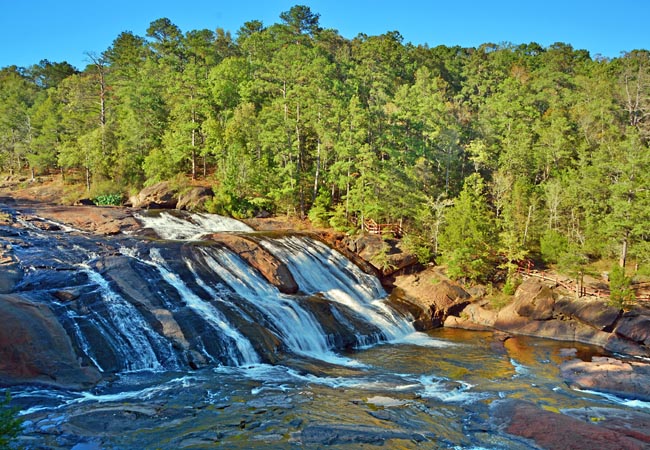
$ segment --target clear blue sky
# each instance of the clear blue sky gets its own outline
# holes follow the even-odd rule
[[[650,34],[647,30],[650,11],[650,0],[548,0],[544,1],[514,0],[477,1],[473,0],[294,0],[182,0],[0,0],[0,67],[14,65],[26,67],[45,59],[55,62],[67,61],[78,68],[84,68],[88,61],[85,53],[101,54],[123,30],[144,37],[150,22],[166,16],[184,32],[195,29],[215,29],[220,26],[234,34],[245,21],[260,20],[266,25],[279,22],[279,14],[297,4],[306,5],[319,14],[321,27],[337,29],[345,38],[352,38],[361,33],[375,35],[395,30],[401,33],[405,41],[415,44],[477,46],[485,42],[521,44],[534,41],[544,46],[563,41],[577,49],[586,49],[594,56],[618,57],[624,51],[650,48]]]

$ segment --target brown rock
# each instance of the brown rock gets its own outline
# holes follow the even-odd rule
[[[605,357],[593,357],[591,363],[577,359],[568,361],[562,364],[560,368],[562,377],[568,382],[581,389],[591,390],[613,394],[624,398],[650,401],[650,364],[638,362],[626,361]]]
[[[40,207],[35,211],[39,216],[79,230],[106,235],[112,235],[127,231],[133,231],[140,228],[139,224],[131,215],[129,210],[119,207],[68,206],[56,206],[54,207]]]
[[[137,195],[130,197],[129,202],[133,208],[158,209],[172,209],[176,208],[178,200],[177,197],[177,192],[168,181],[163,181],[151,186],[146,187],[140,191]]]
[[[570,297],[562,297],[555,302],[555,315],[578,320],[599,330],[606,331],[610,331],[620,316],[620,310],[607,305],[604,301],[597,299],[582,298],[577,300]]]
[[[586,423],[569,415],[556,413],[542,409],[531,403],[519,400],[505,400],[493,402],[492,407],[492,419],[498,429],[502,430],[509,434],[526,438],[532,440],[540,448],[552,450],[563,450],[567,449],[582,450],[591,450],[595,449],[604,450],[639,450],[646,448],[644,443],[627,435],[628,433],[605,428],[591,423]]]
[[[512,305],[514,312],[520,316],[529,318],[533,320],[547,320],[553,318],[553,310],[555,302],[552,290],[541,282],[534,279],[530,279],[525,281],[520,285],[515,294],[515,299]]]
[[[288,294],[295,294],[298,290],[298,286],[286,265],[276,258],[253,239],[233,234],[221,233],[217,233],[206,237],[222,244],[230,250],[236,253],[253,267],[259,271],[261,275],[274,285],[282,292]]]
[[[184,193],[179,193],[176,209],[192,211],[205,211],[205,203],[215,195],[211,187],[195,187]]]
[[[613,331],[618,335],[635,342],[640,343],[650,348],[650,315],[638,315],[626,315],[620,319]]]
[[[0,316],[4,320],[0,330],[0,384],[13,384],[36,383],[72,388],[87,388],[97,383],[101,378],[96,369],[81,365],[74,351],[70,340],[64,329],[49,309],[43,305],[32,302],[27,298],[19,295],[0,295]]]
[[[442,326],[448,316],[460,316],[461,311],[470,303],[470,296],[462,287],[448,280],[439,281],[436,273],[430,269],[418,274],[398,277],[394,285],[402,289],[407,299],[420,307],[422,314],[416,318],[415,325],[420,331]]]

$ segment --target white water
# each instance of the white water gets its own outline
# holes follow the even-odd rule
[[[402,338],[415,332],[409,320],[396,314],[384,301],[386,294],[377,279],[363,272],[353,263],[339,253],[319,242],[308,238],[299,238],[294,236],[273,240],[265,240],[260,243],[289,267],[301,290],[309,294],[323,293],[330,300],[345,305],[380,328],[387,339],[394,340]]]
[[[142,224],[144,227],[153,229],[160,238],[171,240],[199,240],[203,236],[207,234],[221,232],[248,232],[254,230],[238,220],[222,216],[211,214],[193,214],[187,219],[179,218],[167,212],[163,212],[156,216],[138,215],[134,215]]]
[[[211,304],[203,300],[190,290],[180,277],[171,271],[157,249],[152,249],[150,253],[151,260],[162,276],[168,283],[174,287],[189,307],[195,311],[211,325],[230,339],[234,344],[238,352],[234,352],[232,346],[227,346],[227,350],[231,361],[236,365],[258,363],[260,360],[249,340],[231,325],[223,314]]]
[[[117,341],[113,348],[117,351],[123,353],[122,358],[127,370],[164,370],[163,366],[156,355],[152,342],[159,348],[165,349],[170,356],[175,354],[165,339],[155,333],[149,326],[136,308],[111,289],[109,283],[98,273],[84,264],[79,267],[85,272],[92,283],[97,285],[109,314],[109,319],[95,314],[96,320],[101,321],[105,326],[100,328],[110,328],[103,333],[109,341]],[[109,333],[116,330],[120,335]]]
[[[294,299],[279,292],[277,288],[264,279],[237,255],[227,250],[214,248],[201,248],[200,250],[207,266],[245,300],[249,302],[271,320],[272,325],[276,327],[282,338],[285,345],[293,352],[337,364],[352,365],[356,364],[352,360],[338,356],[331,351],[324,332],[318,323],[310,313],[299,305]]]

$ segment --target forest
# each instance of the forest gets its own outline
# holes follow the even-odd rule
[[[509,285],[519,262],[528,258],[575,275],[594,261],[611,261],[612,276],[650,273],[650,51],[632,50],[616,58],[602,58],[560,42],[544,47],[537,44],[487,43],[474,48],[406,44],[398,31],[346,39],[335,30],[321,28],[318,14],[300,4],[281,14],[278,22],[269,26],[252,19],[234,33],[220,28],[183,31],[165,17],[152,21],[144,37],[123,31],[104,52],[87,54],[88,65],[82,71],[65,62],[42,61],[30,67],[7,67],[0,69],[0,172],[32,178],[59,172],[67,183],[85,185],[85,196],[122,199],[143,186],[165,180],[186,184],[201,182],[211,185],[215,194],[208,210],[244,219],[263,211],[309,219],[316,225],[352,231],[370,218],[378,223],[401,223],[406,231],[404,240],[422,261],[445,263],[451,276],[469,281],[485,281],[501,273]]]

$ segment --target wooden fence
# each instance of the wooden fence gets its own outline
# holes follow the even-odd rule
[[[371,234],[377,234],[392,233],[396,237],[401,237],[405,235],[404,229],[403,229],[401,220],[399,223],[393,223],[377,224],[373,219],[366,219],[363,224],[363,229]]]
[[[557,286],[561,286],[571,292],[577,293],[578,297],[589,296],[594,296],[600,298],[609,298],[610,292],[608,288],[602,289],[596,289],[588,287],[576,282],[575,280],[561,279],[555,274],[551,274],[547,272],[533,269],[530,263],[525,265],[520,265],[517,270],[517,273],[524,278],[532,277],[553,283]],[[650,302],[650,295],[639,295],[632,285],[632,288],[635,292],[636,300],[642,302]]]

